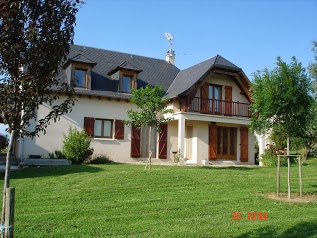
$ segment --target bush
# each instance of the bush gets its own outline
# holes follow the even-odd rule
[[[7,148],[8,144],[8,142],[9,140],[7,135],[0,134],[0,150],[3,150]]]
[[[103,155],[97,154],[92,157],[92,158],[87,161],[87,164],[111,164],[116,163],[110,159],[107,155]]]
[[[277,147],[273,145],[270,145],[268,144],[264,154],[260,155],[260,157],[259,161],[261,161],[262,162],[264,166],[277,166],[278,158],[277,154],[278,155],[286,155],[286,148],[283,149],[285,150],[280,149]],[[287,166],[287,161],[286,157],[280,157],[280,166]],[[292,164],[296,163],[296,159],[295,157],[291,157],[290,159],[291,163]]]
[[[66,137],[64,134],[63,148],[62,153],[66,159],[70,160],[75,164],[80,164],[89,159],[89,158],[93,153],[93,148],[90,147],[91,142],[91,138],[87,135],[85,131],[83,129],[80,133],[76,128],[69,128],[68,134]]]
[[[49,153],[49,158],[52,159],[65,159],[65,156],[61,150],[57,150],[53,151],[55,152]]]

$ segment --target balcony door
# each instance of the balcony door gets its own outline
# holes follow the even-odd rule
[[[222,86],[218,85],[214,85],[212,84],[210,85],[209,86],[209,99],[211,99],[210,110],[212,113],[216,113],[217,114],[222,112],[221,107],[222,109],[222,104],[221,106],[222,100]]]

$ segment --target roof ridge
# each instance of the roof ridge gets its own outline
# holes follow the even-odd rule
[[[118,53],[126,55],[135,56],[139,57],[144,58],[152,59],[165,62],[165,63],[169,64],[166,60],[152,57],[144,56],[132,53],[123,52],[119,51],[105,49],[89,46],[80,45],[76,44],[71,45],[73,46],[80,47],[84,47],[94,49],[103,51],[107,51],[111,52]],[[178,67],[174,65],[175,67],[179,69]]]
[[[216,58],[214,64],[214,65],[217,64],[217,63],[219,59],[219,57],[222,57],[218,54],[217,53]]]

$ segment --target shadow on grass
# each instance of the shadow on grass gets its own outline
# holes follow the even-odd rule
[[[317,233],[317,221],[315,220],[316,221],[304,222],[299,223],[285,231],[281,234],[278,234],[277,230],[270,226],[263,227],[249,233],[246,233],[236,237],[234,238],[252,238],[250,237],[257,238],[271,237],[288,238],[296,238],[303,237],[307,238],[312,237],[316,237]]]
[[[29,167],[17,170],[11,171],[9,176],[13,179],[36,178],[34,177],[59,176],[70,174],[79,173],[95,173],[105,170],[102,168],[93,166],[85,165],[69,165],[67,166],[61,166],[33,167]],[[5,173],[4,172],[0,172],[1,179],[5,176],[1,176]]]
[[[259,169],[256,167],[248,167],[230,166],[216,167],[210,166],[201,166],[202,169],[217,170],[231,170],[246,171],[250,170]]]

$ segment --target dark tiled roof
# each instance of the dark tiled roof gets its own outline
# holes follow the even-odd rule
[[[124,67],[133,67],[134,69],[143,70],[138,75],[137,84],[139,88],[148,84],[162,86],[165,92],[166,92],[180,70],[175,66],[166,62],[165,60],[157,59],[141,56],[131,54],[112,51],[76,45],[73,45],[67,59],[69,60],[81,55],[96,63],[91,72],[91,89],[80,93],[89,95],[104,96],[125,98],[128,96],[123,93],[118,93],[118,81],[112,80],[108,73],[119,66],[123,64]],[[66,79],[64,71],[58,76],[61,78]],[[125,64],[124,61],[129,62],[129,64]]]
[[[227,69],[235,71],[240,72],[243,70],[232,63],[221,56],[217,55],[212,58],[190,67],[179,72],[177,76],[169,88],[167,92],[167,97],[172,98],[176,97],[180,94],[184,92],[194,85],[200,79],[211,69],[216,67],[218,68]]]
[[[93,61],[89,59],[85,56],[81,54],[77,54],[77,55],[71,58],[68,58],[68,59],[64,65],[65,68],[69,63],[74,62],[78,62],[90,64],[93,66],[96,65],[96,62]]]
[[[122,63],[114,69],[109,72],[108,75],[112,75],[113,74],[119,70],[122,69],[126,69],[138,72],[139,73],[143,71],[143,70],[138,68],[129,62],[127,61],[125,61]]]
[[[80,95],[96,96],[99,97],[106,97],[122,99],[129,99],[133,96],[131,94],[106,91],[92,90],[79,88],[75,88],[75,94]]]
[[[91,90],[85,89],[75,89],[76,94],[127,99],[132,97],[130,94],[118,93],[118,80],[112,80],[109,74],[112,74],[119,69],[130,69],[138,72],[138,77],[137,82],[138,88],[146,86],[148,84],[161,86],[166,93],[167,97],[172,98],[176,97],[191,88],[195,83],[201,79],[213,68],[217,68],[229,70],[237,72],[241,72],[243,70],[219,55],[195,65],[181,71],[175,66],[162,59],[158,59],[130,54],[77,45],[73,45],[64,66],[72,62],[79,62],[91,64],[93,67],[91,73]],[[58,76],[61,82],[66,82],[66,75],[63,69]]]

